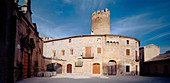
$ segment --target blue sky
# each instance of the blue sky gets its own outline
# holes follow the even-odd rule
[[[90,34],[91,30],[91,15],[94,11],[101,10],[107,8],[110,10],[111,16],[110,14],[111,24],[111,34],[122,35],[126,36],[135,37],[141,41],[141,47],[147,45],[152,44],[152,43],[156,45],[161,47],[161,53],[163,53],[168,50],[170,50],[170,0],[32,0],[32,9],[33,15],[32,13],[33,22],[37,23],[38,31],[39,31],[41,36],[44,36],[53,37],[54,39],[77,35],[83,35]]]

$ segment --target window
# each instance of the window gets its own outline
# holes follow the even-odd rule
[[[97,42],[99,42],[100,44],[101,38],[97,38]]]
[[[97,48],[97,54],[101,54],[101,48]]]
[[[84,56],[88,57],[91,57],[91,47],[86,47],[86,55]]]
[[[130,72],[130,66],[128,65],[126,65],[126,72]]]
[[[71,43],[71,39],[69,39],[69,43]]]
[[[53,52],[53,55],[55,58],[56,54],[55,49]]]
[[[78,65],[81,66],[82,64],[82,59],[80,58],[78,58]]]
[[[135,44],[136,48],[138,45],[137,41]]]
[[[137,50],[136,52],[135,50],[135,57],[137,61],[138,59]]]
[[[126,49],[126,55],[128,55],[129,57],[130,53],[130,49]]]
[[[54,46],[54,42],[52,42],[52,46]]]
[[[62,55],[65,56],[65,50],[62,50]]]
[[[73,55],[73,49],[69,50],[71,51],[71,55]]]
[[[126,43],[129,44],[129,40],[126,40]]]

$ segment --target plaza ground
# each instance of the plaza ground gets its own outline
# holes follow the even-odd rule
[[[170,77],[154,77],[138,76],[104,76],[88,75],[84,76],[86,75],[81,76],[83,75],[56,75],[58,76],[48,77],[34,77],[25,79],[17,82],[18,83],[170,83]]]

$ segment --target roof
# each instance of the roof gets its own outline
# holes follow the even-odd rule
[[[80,35],[68,37],[57,39],[46,41],[44,43],[55,41],[63,40],[73,38],[84,37],[88,37],[101,36],[116,36],[122,38],[128,38],[133,39],[139,42],[140,44],[140,40],[137,39],[137,38],[125,36],[119,35],[105,34],[103,35]]]
[[[153,44],[151,44],[138,48],[140,49],[144,49],[145,46],[146,48],[149,47],[154,46],[158,48],[160,48],[160,47]]]
[[[158,48],[160,48],[160,47],[153,44],[149,44],[149,45],[143,47],[149,47],[154,46]]]
[[[153,58],[148,61],[145,62],[148,62],[157,61],[166,60],[170,59],[170,51],[165,52],[167,53],[161,54]]]

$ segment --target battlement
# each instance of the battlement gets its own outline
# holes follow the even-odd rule
[[[94,34],[110,34],[110,12],[107,8],[104,10],[100,10],[102,11],[98,10],[98,11],[93,13],[91,17],[91,33]]]
[[[110,15],[110,11],[106,8],[105,9],[100,11],[101,10],[97,10],[97,12],[95,12],[91,15],[94,16],[98,15],[96,16],[101,15]]]

